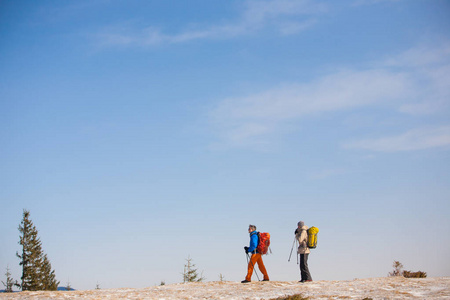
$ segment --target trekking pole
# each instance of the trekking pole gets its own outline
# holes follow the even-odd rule
[[[290,254],[288,261],[289,263],[290,261],[293,250],[296,239],[294,236],[294,239],[293,244],[291,249]]]
[[[250,258],[250,263],[252,264],[253,268],[254,271],[258,279],[259,282],[260,280],[258,274],[254,265],[250,257],[249,256],[248,252],[247,255],[247,262],[248,262]]]

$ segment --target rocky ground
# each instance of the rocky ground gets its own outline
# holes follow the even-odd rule
[[[0,299],[168,299],[272,299],[289,295],[299,294],[310,299],[362,299],[366,298],[377,299],[450,299],[450,277],[415,279],[408,279],[401,277],[387,277],[383,278],[357,279],[346,281],[316,281],[304,284],[297,282],[274,281],[270,282],[255,282],[244,284],[236,282],[210,282],[166,285],[138,289],[128,288],[80,291],[36,292],[4,293],[0,294]]]

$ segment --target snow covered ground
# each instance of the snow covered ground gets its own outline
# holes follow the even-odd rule
[[[317,281],[304,284],[298,282],[288,281],[255,282],[244,284],[233,282],[212,282],[164,285],[139,289],[127,288],[98,290],[41,292],[24,292],[8,294],[0,294],[0,299],[168,299],[271,299],[287,295],[300,294],[311,299],[362,299],[366,298],[379,299],[450,299],[450,277],[415,279],[408,279],[401,277],[387,277],[382,278],[358,279],[346,281]]]

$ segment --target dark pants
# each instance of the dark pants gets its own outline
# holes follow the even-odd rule
[[[301,281],[305,281],[312,280],[312,278],[309,271],[308,264],[308,255],[310,254],[300,254],[300,267],[301,277]]]

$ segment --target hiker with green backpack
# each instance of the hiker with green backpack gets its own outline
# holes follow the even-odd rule
[[[298,227],[295,231],[295,238],[298,242],[299,246],[297,252],[300,256],[300,264],[301,280],[298,282],[308,282],[313,281],[308,267],[308,257],[310,253],[310,249],[308,243],[309,245],[308,234],[308,226],[305,225],[303,221],[298,222]]]

